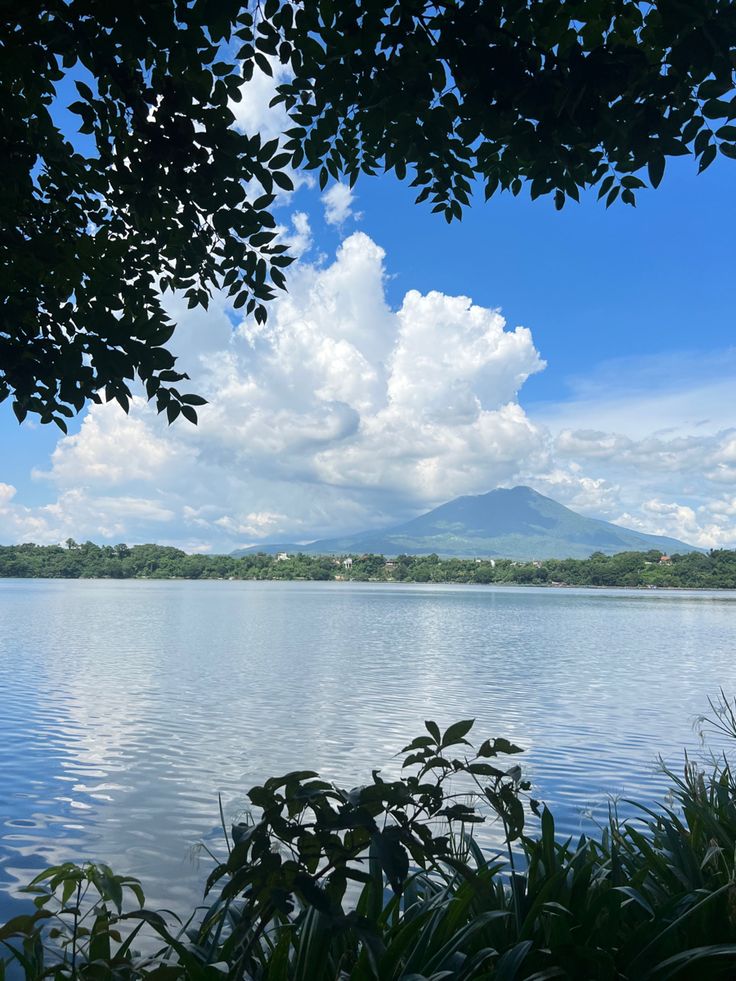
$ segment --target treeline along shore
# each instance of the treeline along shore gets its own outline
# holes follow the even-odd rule
[[[551,559],[533,562],[504,559],[440,558],[436,555],[385,557],[381,555],[320,556],[301,553],[274,555],[256,552],[241,556],[190,554],[172,547],[155,545],[97,545],[91,542],[77,543],[70,539],[64,546],[25,544],[0,547],[0,578],[211,579],[260,580],[370,581],[424,583],[527,584],[531,585],[653,587],[722,589],[736,589],[736,550],[723,550],[667,556],[656,550],[644,552],[623,552],[610,556],[595,552],[587,559]]]

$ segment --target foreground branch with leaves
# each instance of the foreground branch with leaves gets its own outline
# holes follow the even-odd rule
[[[732,0],[503,0],[392,0],[385,2],[346,0],[130,0],[122,5],[100,0],[0,0],[0,153],[4,166],[0,197],[0,402],[10,398],[19,421],[30,413],[61,427],[90,400],[114,399],[127,411],[136,376],[160,412],[194,421],[201,397],[181,390],[186,379],[168,345],[175,328],[162,305],[162,292],[175,290],[193,307],[206,307],[214,291],[225,290],[236,307],[264,322],[269,300],[285,285],[286,245],[277,239],[276,192],[292,189],[289,167],[313,170],[322,189],[328,181],[390,171],[417,189],[417,198],[450,221],[460,218],[478,188],[489,198],[499,190],[552,196],[558,209],[593,186],[608,205],[617,200],[633,206],[638,189],[662,182],[668,158],[692,155],[702,171],[718,157],[736,158],[736,6]],[[291,119],[282,141],[238,131],[234,109],[249,93],[246,84],[256,70],[270,75],[278,62],[288,67],[277,96]]]
[[[433,721],[403,752],[402,778],[386,781],[374,770],[371,784],[346,791],[305,770],[268,780],[248,793],[257,816],[224,832],[229,854],[210,873],[205,892],[209,903],[183,924],[171,914],[146,909],[141,885],[102,866],[62,865],[42,872],[30,886],[36,910],[0,926],[0,943],[6,952],[2,973],[20,969],[27,980],[83,978],[221,981],[387,981],[453,978],[540,981],[547,979],[692,979],[733,977],[736,963],[736,779],[725,757],[704,773],[687,761],[682,777],[670,771],[674,804],[657,811],[640,808],[641,819],[617,822],[614,812],[599,836],[560,840],[551,811],[528,797],[529,785],[505,758],[522,750],[505,739],[485,740],[475,752],[466,738],[474,722],[462,721],[442,732]],[[483,820],[497,821],[501,850],[485,854],[470,832]],[[715,724],[736,739],[734,708],[724,700],[716,705]],[[528,830],[530,811],[536,816],[533,833]]]

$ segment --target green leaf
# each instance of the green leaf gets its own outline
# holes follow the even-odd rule
[[[424,724],[433,740],[435,745],[439,746],[441,742],[441,734],[438,725],[434,721],[428,720]]]
[[[330,913],[332,906],[330,898],[321,886],[311,877],[305,874],[298,874],[294,880],[294,885],[306,903],[323,913]]]
[[[289,176],[283,172],[277,170],[272,173],[272,177],[275,184],[284,190],[289,191],[294,191],[294,186],[293,182]]]
[[[728,78],[719,80],[715,79],[703,81],[698,88],[698,98],[702,100],[717,99],[731,91],[733,87],[733,82],[731,78]]]
[[[699,165],[698,172],[701,173],[713,162],[717,154],[717,146],[714,144],[710,144],[704,151],[701,157]]]
[[[648,165],[648,174],[652,187],[657,188],[660,184],[664,174],[666,159],[664,154],[658,154],[649,160]]]
[[[614,176],[610,174],[604,178],[601,184],[598,194],[598,198],[599,200],[608,193],[614,182]]]
[[[481,763],[469,763],[466,768],[469,773],[479,775],[497,777],[503,776],[503,771],[489,764]]]
[[[263,73],[270,77],[273,77],[273,71],[270,63],[267,57],[263,54],[257,51],[254,55],[255,62]]]
[[[24,935],[29,936],[35,933],[41,921],[52,916],[50,911],[41,910],[31,915],[20,915],[10,919],[4,925],[0,925],[0,941],[4,941],[19,935]]]
[[[492,740],[486,740],[477,751],[477,755],[481,757],[494,757],[498,755],[511,755],[523,752],[524,750],[503,737],[500,737]]]
[[[519,971],[534,945],[532,941],[525,940],[520,942],[513,947],[506,951],[502,955],[496,963],[493,975],[494,981],[515,981],[520,978]]]
[[[476,719],[470,719],[457,722],[453,724],[445,731],[441,744],[442,748],[461,743],[467,743],[464,737],[472,728]]]
[[[436,740],[429,736],[419,736],[401,750],[401,753],[413,752],[418,749],[423,749],[436,744]]]
[[[714,99],[710,99],[703,105],[702,113],[706,118],[715,119],[726,117],[727,118],[733,118],[733,108],[730,103],[724,100]]]
[[[662,979],[673,978],[681,974],[683,968],[704,960],[713,960],[717,958],[729,958],[728,963],[733,963],[736,959],[736,944],[730,943],[695,947],[682,951],[658,963],[652,971],[652,975]],[[698,977],[706,978],[707,974],[698,973]]]
[[[375,852],[382,868],[394,893],[400,893],[409,873],[409,860],[407,852],[398,840],[397,835],[398,829],[389,828],[385,831],[375,833],[371,838],[371,845]]]
[[[89,86],[85,83],[81,81],[75,81],[75,85],[77,90],[84,100],[91,102],[94,98],[93,92]]]

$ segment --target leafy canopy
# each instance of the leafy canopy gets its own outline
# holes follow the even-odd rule
[[[212,289],[225,285],[235,297],[235,304],[265,320],[264,303],[274,295],[272,285],[282,286],[286,246],[275,243],[272,188],[293,186],[283,170],[289,158],[277,145],[236,131],[231,104],[240,100],[243,82],[237,50],[225,49],[235,30],[251,39],[254,19],[235,2],[102,2],[42,0],[3,6],[0,40],[3,181],[0,196],[2,284],[0,334],[0,401],[14,392],[16,414],[21,421],[29,411],[61,425],[90,399],[115,398],[127,411],[132,378],[137,374],[172,422],[179,413],[196,422],[195,406],[205,401],[175,388],[186,377],[175,369],[175,359],[165,346],[175,329],[161,306],[162,291],[184,291],[190,306],[207,306]],[[68,141],[59,127],[57,88],[66,75],[76,80],[77,98],[68,106],[88,140]],[[261,186],[254,196],[246,190],[250,180]]]
[[[290,44],[278,51],[291,59],[296,77],[279,92],[295,123],[287,145],[297,162],[320,171],[320,183],[344,173],[353,181],[363,172],[393,169],[402,180],[412,169],[419,202],[428,198],[447,219],[460,218],[476,179],[483,183],[488,198],[500,187],[517,194],[528,181],[532,198],[552,192],[558,209],[584,189],[596,185],[609,206],[618,196],[632,206],[646,175],[655,187],[663,177],[667,157],[695,153],[702,171],[721,153],[736,158],[736,85],[736,7],[731,0],[662,0],[646,4],[617,0],[473,0],[430,3],[425,0],[396,0],[392,3],[304,3],[294,15],[291,7],[272,0],[264,8],[272,13],[271,51],[280,31]]]
[[[191,306],[207,306],[212,290],[222,288],[261,323],[290,259],[276,239],[273,189],[291,189],[287,165],[318,171],[320,181],[393,170],[449,221],[460,216],[478,182],[488,198],[501,188],[517,194],[527,182],[532,198],[551,193],[558,208],[591,186],[607,201],[634,204],[636,189],[661,182],[668,156],[695,154],[703,171],[719,153],[736,158],[736,7],[731,0],[660,0],[645,5],[627,0],[393,0],[269,0],[250,9],[233,0],[135,0],[122,6],[95,0],[38,0],[15,4],[2,0],[0,24],[0,146],[5,172],[0,194],[0,401],[12,397],[20,421],[30,412],[61,425],[89,400],[115,399],[127,410],[135,375],[171,422],[181,413],[193,422],[202,399],[176,387],[185,379],[166,346],[175,328],[161,306],[162,291],[181,290]],[[283,145],[235,131],[233,109],[256,66],[270,75],[274,58],[292,67],[293,75],[276,96],[292,117]],[[78,96],[68,108],[79,118],[81,139],[70,142],[59,129],[59,85],[75,79]]]

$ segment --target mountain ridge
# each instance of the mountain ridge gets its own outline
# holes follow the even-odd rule
[[[435,553],[443,557],[507,558],[521,560],[537,560],[567,558],[586,558],[596,550],[611,555],[623,551],[699,552],[699,548],[670,537],[645,534],[595,518],[583,516],[525,485],[507,489],[501,488],[479,495],[465,495],[454,499],[408,521],[390,528],[319,540],[302,545],[290,543],[257,545],[233,551],[233,555],[261,552],[298,551],[310,554],[372,553],[393,556],[400,554],[418,555]]]

